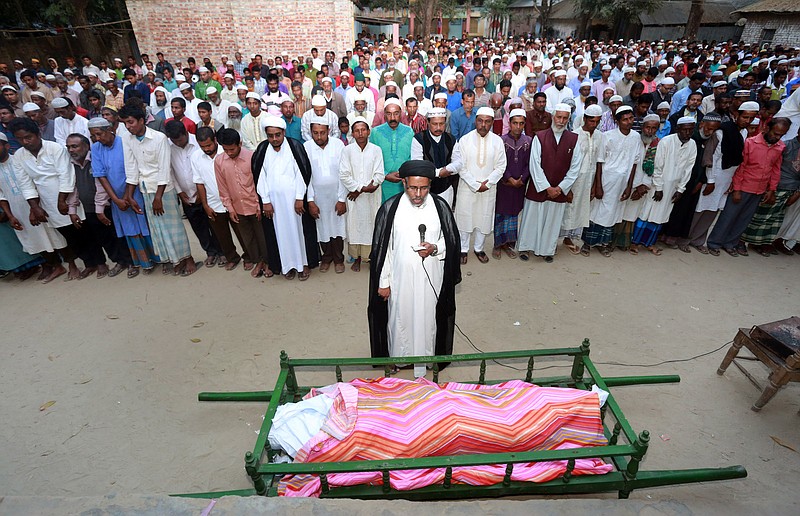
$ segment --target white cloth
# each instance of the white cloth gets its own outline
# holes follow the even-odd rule
[[[436,207],[429,194],[421,206],[417,207],[412,204],[407,195],[402,194],[391,229],[391,234],[384,264],[380,274],[379,287],[391,289],[388,305],[388,339],[389,355],[393,357],[406,356],[430,356],[434,354],[436,329],[436,306],[444,275],[445,241]],[[419,245],[420,239],[418,228],[421,223],[426,226],[426,241],[437,246],[439,254],[422,259],[412,248]]]
[[[573,196],[572,202],[567,204],[561,226],[563,230],[572,230],[589,226],[590,217],[590,204],[591,190],[598,162],[602,163],[605,158],[605,135],[597,129],[591,135],[581,128],[577,130],[578,138],[578,144],[583,157],[578,175],[571,189]]]
[[[203,101],[201,99],[194,97],[191,101],[184,99],[186,101],[186,105],[185,116],[187,117],[198,125],[202,123],[197,110],[197,106]]]
[[[228,125],[228,109],[231,105],[231,102],[221,98],[219,106],[210,100],[207,101],[211,104],[212,110],[212,118],[222,124],[226,126]]]
[[[361,114],[359,114],[355,111],[351,111],[347,116],[351,129],[353,124],[356,117],[364,117],[370,127],[374,126],[373,125],[373,121],[376,114],[367,110]]]
[[[783,136],[782,140],[788,141],[794,138],[798,135],[798,126],[800,126],[800,88],[798,88],[785,100],[782,107],[775,117],[785,117],[790,119],[792,123],[787,133]]]
[[[456,141],[454,152],[458,152],[461,160],[460,175],[455,212],[456,223],[461,231],[470,232],[476,229],[485,235],[493,232],[496,198],[496,184],[502,177],[508,164],[502,139],[491,131],[484,138],[475,129]],[[488,190],[478,193],[477,191],[483,181],[487,181]]]
[[[197,149],[191,157],[191,161],[192,181],[196,184],[203,184],[206,191],[206,201],[210,208],[216,213],[226,213],[226,209],[221,201],[214,168],[214,158],[210,157],[201,149]],[[223,151],[221,146],[217,146],[217,155]]]
[[[16,231],[15,233],[25,252],[32,254],[43,252],[50,252],[66,247],[66,241],[60,233],[47,224],[32,225],[29,219],[30,207],[22,192],[22,188],[14,172],[14,168],[12,163],[13,157],[9,156],[5,163],[0,162],[0,200],[7,200],[12,213],[19,221],[23,227],[23,231]]]
[[[800,202],[795,202],[792,206],[788,207],[785,214],[784,220],[777,234],[777,237],[787,240],[800,240]]]
[[[273,221],[282,267],[282,273],[287,274],[293,269],[299,272],[308,265],[302,223],[302,216],[295,213],[295,201],[304,199],[306,192],[306,185],[288,143],[285,141],[277,153],[271,145],[267,149],[262,170],[256,188],[264,204],[272,204],[274,210]]]
[[[188,140],[186,146],[182,148],[175,145],[170,141],[171,170],[172,178],[177,194],[185,193],[192,204],[196,202],[197,190],[193,176],[192,163],[196,152],[201,150],[198,145],[194,134],[188,133]]]
[[[640,136],[638,132],[631,130],[627,136],[621,133],[619,129],[615,129],[604,134],[606,140],[604,162],[602,172],[602,186],[604,195],[602,199],[591,200],[590,220],[596,224],[606,227],[611,227],[622,220],[624,204],[619,200],[626,187],[633,166],[638,160],[641,152],[642,144]]]
[[[383,159],[381,149],[375,144],[368,142],[363,150],[355,142],[346,146],[342,152],[339,165],[339,175],[341,183],[350,192],[355,192],[372,183],[379,186],[385,179]],[[371,245],[375,218],[381,205],[381,188],[371,193],[361,193],[354,201],[347,199],[346,230],[348,242],[355,245]]]
[[[296,403],[286,403],[278,407],[272,419],[272,424],[268,436],[269,443],[273,449],[281,449],[294,458],[305,443],[309,441],[319,432],[327,418],[334,401],[335,400],[324,393]]]
[[[226,85],[223,85],[220,94],[221,99],[228,102],[232,104],[234,103],[238,103],[238,92],[235,84],[234,87],[229,89]]]
[[[88,139],[90,139],[90,134],[88,128],[88,120],[80,115],[75,114],[72,120],[69,120],[62,117],[58,117],[54,119],[54,133],[55,141],[62,146],[66,144],[66,140],[68,136],[75,133],[83,135]]]
[[[674,205],[672,198],[675,193],[683,193],[690,178],[697,154],[697,146],[691,138],[686,143],[682,143],[676,134],[671,134],[660,140],[656,150],[652,182],[655,192],[662,191],[664,196],[660,202],[653,201],[653,195],[647,195],[639,218],[657,224],[662,224],[668,221]]]
[[[325,243],[336,237],[346,237],[346,215],[338,216],[335,209],[337,202],[345,202],[348,191],[339,179],[339,163],[345,146],[340,139],[329,139],[324,149],[319,147],[314,140],[305,142],[304,146],[311,164],[312,174],[311,179],[307,192],[307,200],[316,204],[321,212],[316,222],[317,236],[319,242]]]
[[[652,177],[645,174],[642,166],[647,149],[642,141],[641,151],[637,160],[632,185],[632,190],[642,185],[648,187],[648,192],[638,199],[634,200],[629,197],[626,201],[622,202],[622,221],[635,222],[640,216],[646,198],[652,197],[653,193],[652,184]]]
[[[41,207],[48,215],[48,225],[52,228],[64,227],[72,224],[70,217],[59,213],[58,208],[58,198],[60,193],[72,194],[76,187],[75,171],[65,147],[56,143],[43,140],[37,156],[33,156],[24,146],[17,150],[12,159],[12,164],[17,182],[23,197],[27,200],[38,198]],[[86,219],[83,207],[79,205],[77,213],[81,220]],[[30,215],[28,210],[24,215]]]
[[[301,136],[305,142],[312,141],[311,128],[310,128],[312,119],[318,117],[312,108],[311,110],[306,111],[301,118]],[[327,108],[323,116],[321,117],[327,120],[328,126],[329,139],[339,139],[341,134],[338,127],[338,117],[334,112]]]
[[[517,247],[518,251],[531,251],[538,256],[551,256],[555,255],[560,229],[567,203],[558,203],[550,201],[538,202],[525,199],[523,209],[519,218],[519,229]]]
[[[263,117],[272,116],[261,110],[258,115],[254,117],[251,112],[245,115],[241,119],[240,131],[242,135],[242,143],[244,147],[254,152],[258,144],[266,139],[266,132],[261,128]]]
[[[555,106],[567,99],[573,99],[574,95],[573,91],[565,85],[561,90],[558,90],[556,86],[554,85],[545,90],[546,100],[547,100],[546,111],[552,114],[555,110]]]
[[[717,141],[719,142],[712,155],[712,166],[706,168],[707,184],[715,184],[715,189],[711,194],[705,195],[701,194],[694,212],[713,211],[718,211],[723,209],[727,200],[727,192],[732,182],[733,176],[738,166],[734,166],[722,169],[722,144],[723,134],[721,130],[716,130]],[[741,130],[742,137],[746,138],[747,132],[746,128]]]
[[[126,184],[138,185],[142,193],[156,193],[158,186],[165,185],[165,192],[175,189],[171,176],[171,158],[168,138],[162,133],[146,128],[144,138],[141,142],[129,132],[122,136],[124,158],[125,162]]]

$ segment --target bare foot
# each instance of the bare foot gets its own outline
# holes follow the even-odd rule
[[[351,266],[351,270],[354,272],[359,272],[361,268],[361,258],[357,258],[353,263]]]
[[[21,281],[24,281],[28,279],[38,272],[40,271],[40,267],[37,266],[18,273],[15,273],[15,277]]]
[[[51,282],[60,276],[66,273],[67,271],[61,264],[53,269],[52,267],[50,274],[42,280],[43,285]]]
[[[97,267],[97,278],[100,279],[105,277],[109,274],[109,270],[108,266],[104,263]]]
[[[41,270],[39,276],[37,277],[37,281],[42,281],[48,277],[52,272],[53,271],[53,267],[49,265],[46,264],[41,267]]]
[[[98,267],[92,266],[90,267],[86,267],[82,272],[81,270],[80,275],[78,279],[84,279],[98,271]],[[71,268],[70,271],[71,273]]]
[[[81,278],[81,271],[74,262],[69,264],[69,271],[67,281],[76,280],[82,279]]]

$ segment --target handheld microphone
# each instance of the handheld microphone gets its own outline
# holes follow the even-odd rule
[[[420,244],[421,244],[426,241],[425,240],[426,225],[421,223],[418,227],[418,228],[420,235]]]

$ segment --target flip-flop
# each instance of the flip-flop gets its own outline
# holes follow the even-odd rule
[[[181,270],[180,275],[182,277],[187,277],[195,273],[203,266],[203,262],[199,261],[195,262],[195,270],[190,272],[186,270],[185,265],[183,270]]]
[[[150,267],[152,268],[147,268],[143,269],[143,274],[146,275],[151,275],[154,271],[154,267]]]
[[[634,246],[631,246],[628,250],[628,252],[632,255],[638,255],[639,253],[638,249]]]
[[[162,274],[165,275],[170,275],[174,274],[174,270],[175,268],[173,264],[169,263],[166,263],[162,264]]]
[[[206,267],[212,267],[216,264],[217,260],[217,256],[208,256],[203,263]]]
[[[653,246],[645,248],[650,252],[650,253],[656,256],[660,256],[662,255],[662,251],[660,248]]]
[[[600,247],[599,251],[603,257],[610,257],[612,252],[609,248],[604,246],[605,247]]]
[[[255,267],[255,263],[245,261],[243,267],[245,271],[250,271]]]
[[[238,261],[230,262],[226,262],[225,265],[225,270],[227,271],[231,271],[237,268],[241,260],[236,260]]]
[[[514,259],[516,259],[518,255],[517,254],[513,249],[509,247],[505,247],[503,250],[508,257]]]
[[[719,256],[720,254],[720,250],[717,248],[712,248],[708,247],[707,249],[709,254],[713,256]]]
[[[127,266],[117,263],[113,268],[108,271],[108,276],[111,277],[115,277],[121,273],[128,268]]]
[[[501,250],[498,248],[494,248],[492,251],[492,257],[499,260],[501,257]]]
[[[219,267],[224,267],[226,266],[228,262],[226,258],[223,256],[219,257],[218,256],[217,265]]]
[[[709,250],[707,247],[700,245],[702,246],[698,246],[692,245],[693,248],[702,254],[707,255],[709,254]]]
[[[274,273],[267,267],[262,271],[265,278],[270,278],[274,276]]]
[[[299,281],[305,281],[309,278],[310,274],[310,272],[300,272],[299,274],[298,272],[298,277]]]
[[[738,251],[736,249],[730,248],[722,248],[723,252],[724,251],[732,257],[738,257],[739,255]]]
[[[480,251],[482,252],[473,251],[476,256],[481,263],[488,263],[489,259],[485,252]]]
[[[576,255],[580,254],[581,252],[580,248],[576,245],[574,243],[572,244],[565,244],[565,245],[570,252],[571,254]]]
[[[588,257],[590,256],[590,247],[584,244],[579,251],[581,256]]]
[[[291,270],[291,271],[283,275],[288,280],[292,280],[294,279],[296,275],[296,271],[295,270]]]
[[[96,272],[97,268],[88,267],[79,273],[79,277],[76,279],[80,280],[85,279]]]
[[[691,253],[691,250],[689,246],[687,245],[678,245],[678,249],[683,252],[686,253]]]
[[[129,267],[128,270],[127,274],[127,278],[130,279],[134,278],[139,275],[140,271],[139,267]]]

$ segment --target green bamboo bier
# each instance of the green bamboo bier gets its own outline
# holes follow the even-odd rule
[[[280,356],[280,371],[273,390],[246,392],[201,392],[198,401],[269,402],[254,448],[245,454],[245,469],[253,484],[251,489],[174,495],[195,498],[215,498],[223,496],[278,496],[278,483],[284,475],[311,474],[320,476],[322,498],[446,500],[524,495],[559,495],[616,492],[620,498],[627,498],[634,489],[744,478],[748,474],[742,465],[719,468],[644,471],[639,468],[648,448],[651,434],[646,430],[636,433],[611,392],[610,387],[680,382],[679,375],[663,375],[602,377],[589,357],[589,340],[585,339],[579,347],[438,356],[388,358],[342,358],[292,359],[282,350]],[[569,449],[506,453],[474,454],[383,460],[318,463],[273,463],[277,451],[269,448],[268,437],[274,416],[279,405],[298,401],[314,387],[298,384],[298,374],[303,371],[333,370],[336,382],[343,382],[343,368],[382,368],[388,376],[394,365],[432,364],[433,382],[438,383],[439,363],[449,362],[455,366],[478,362],[478,382],[463,382],[490,385],[509,380],[486,380],[486,363],[502,361],[527,361],[527,365],[520,368],[525,374],[524,381],[541,386],[591,390],[593,385],[610,393],[600,412],[608,445],[582,447]],[[445,468],[445,477],[441,484],[403,491],[392,489],[388,481],[390,470]],[[486,487],[452,483],[452,467],[506,464],[503,482]],[[567,461],[566,471],[560,478],[542,483],[511,481],[514,465],[541,461]],[[331,487],[327,478],[331,473],[381,472],[384,484]],[[575,460],[599,457],[614,466],[614,470],[602,475],[572,476]],[[550,363],[555,360],[567,361],[565,366],[572,367],[569,376],[533,377],[537,361]]]

